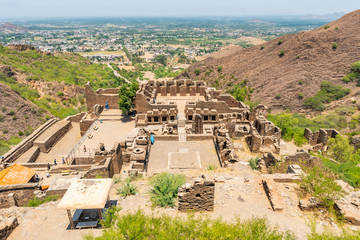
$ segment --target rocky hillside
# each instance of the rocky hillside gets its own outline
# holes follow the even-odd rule
[[[68,53],[64,54],[52,54],[39,51],[31,46],[23,45],[16,45],[5,47],[0,45],[0,155],[27,135],[49,118],[54,116],[62,118],[86,110],[85,106],[84,91],[83,85],[90,81],[95,88],[101,88],[114,87],[118,86],[124,82],[122,78],[115,76],[112,69],[102,64],[95,64],[77,54]]]
[[[350,72],[350,66],[355,62],[360,60],[360,9],[346,15],[337,20],[315,30],[286,35],[260,45],[244,49],[234,49],[230,56],[227,51],[223,57],[211,57],[191,65],[191,67],[176,78],[188,78],[207,81],[209,84],[225,90],[234,84],[246,80],[246,85],[252,89],[251,100],[266,104],[276,109],[284,109],[289,108],[295,110],[303,109],[304,99],[313,96],[318,92],[322,81],[329,81],[337,85],[342,85],[352,89],[352,93],[357,90],[354,83],[347,84],[342,81],[343,77]]]

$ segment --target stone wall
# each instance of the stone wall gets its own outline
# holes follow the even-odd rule
[[[178,196],[179,200],[178,209],[180,211],[196,210],[197,211],[213,211],[214,209],[215,182],[213,181],[207,180],[203,177],[196,179],[193,182],[185,184],[178,189]]]
[[[118,89],[119,88],[109,89],[99,89],[95,92],[93,91],[91,86],[88,82],[85,86],[85,93],[87,109],[91,109],[95,104],[97,104],[105,106],[105,102],[108,102],[109,106],[109,109],[119,109],[118,100],[119,102]]]
[[[50,151],[51,147],[65,135],[69,130],[72,126],[70,121],[63,120],[58,122],[45,131],[42,135],[38,137],[34,143],[35,146],[39,147],[41,153],[42,152],[46,152]]]
[[[103,178],[112,178],[114,174],[114,171],[111,158],[110,157],[105,160],[103,165],[93,166],[92,166],[90,170],[85,173],[84,178],[88,179],[95,178],[98,176],[100,176]]]
[[[59,120],[56,118],[52,118],[38,128],[31,134],[14,147],[11,150],[4,154],[4,157],[3,162],[7,163],[11,163],[13,162],[24,153],[34,145],[34,141],[43,133]]]
[[[314,151],[321,150],[326,150],[325,147],[327,145],[329,137],[330,138],[335,138],[339,133],[337,130],[333,129],[321,129],[318,131],[313,133],[309,128],[305,128],[304,132],[304,136],[308,141],[308,143],[312,146]]]
[[[3,240],[7,239],[14,229],[19,225],[16,217],[11,217],[9,218],[1,219],[0,226],[0,239]]]
[[[27,184],[21,184],[5,186],[0,186],[0,208],[8,208],[14,206],[23,206],[27,204],[30,199],[34,196],[34,193],[38,187],[38,183],[31,183]]]

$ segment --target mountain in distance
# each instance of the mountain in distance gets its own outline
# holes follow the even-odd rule
[[[0,25],[0,32],[10,31],[17,32],[29,32],[29,29],[19,26],[15,25],[11,23],[5,23]]]
[[[232,85],[246,80],[246,85],[252,89],[251,100],[268,105],[274,109],[281,109],[304,110],[304,99],[313,96],[320,90],[320,86],[323,81],[329,81],[334,84],[341,85],[352,89],[352,93],[360,90],[352,83],[347,84],[342,81],[343,77],[350,72],[350,68],[353,63],[360,60],[360,10],[356,10],[326,25],[316,29],[282,36],[262,44],[243,49],[233,49],[229,54],[229,49],[218,52],[216,57],[212,56],[191,65],[187,70],[180,74],[177,78],[187,78],[207,81],[209,85],[215,86],[219,89],[226,90]],[[298,98],[299,93],[303,94],[303,99]]]

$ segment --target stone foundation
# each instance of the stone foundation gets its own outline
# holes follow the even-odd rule
[[[214,211],[214,200],[215,186],[215,182],[207,180],[203,177],[202,177],[195,180],[191,183],[187,183],[180,187],[178,191],[178,195],[179,201],[178,210],[181,211],[195,210],[198,211]]]

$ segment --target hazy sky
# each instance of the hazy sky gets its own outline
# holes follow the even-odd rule
[[[102,16],[106,17],[123,16],[182,16],[186,17],[191,16],[233,16],[256,15],[285,15],[318,14],[325,14],[337,12],[343,12],[347,13],[360,8],[360,0],[344,0],[340,1],[336,0],[175,0],[83,0],[0,0],[0,18],[67,17],[95,17]]]

